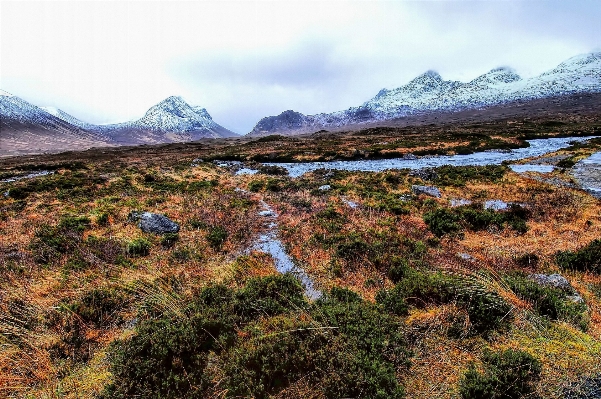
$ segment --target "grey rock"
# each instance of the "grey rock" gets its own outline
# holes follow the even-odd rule
[[[178,233],[180,228],[178,224],[172,221],[165,216],[148,212],[143,212],[139,217],[139,222],[138,227],[143,231],[149,233],[161,234],[172,233]]]
[[[438,188],[433,186],[429,186],[413,185],[412,188],[412,192],[417,195],[423,194],[429,196],[437,198],[441,198],[441,193],[439,189]]]
[[[425,181],[430,181],[435,180],[438,176],[434,169],[430,168],[422,168],[424,169],[420,169],[412,170],[409,174],[409,176],[417,177]],[[415,159],[415,155],[414,158],[409,158],[403,157],[403,159]]]
[[[263,211],[258,212],[259,216],[270,217],[274,217],[277,215],[271,210],[263,210]]]
[[[601,399],[601,374],[597,374],[592,376],[586,377],[574,383],[564,391],[563,399]]]
[[[328,184],[324,185],[323,185],[318,188],[319,190],[323,191],[327,191],[331,190],[331,186]]]
[[[568,280],[564,277],[558,274],[553,274],[549,275],[543,274],[533,274],[527,277],[540,285],[550,286],[551,287],[560,289],[567,292],[573,292],[573,289]]]
[[[572,295],[565,297],[569,300],[574,303],[578,303],[580,304],[585,303],[584,299],[578,294],[574,294],[576,295]]]
[[[408,202],[412,200],[413,198],[414,197],[410,194],[401,194],[398,199],[404,202]]]
[[[127,221],[131,223],[137,222],[140,218],[143,213],[143,212],[136,211],[132,211],[128,214],[127,219]]]
[[[466,253],[458,253],[457,256],[463,260],[471,261],[475,259],[470,255]]]
[[[359,205],[355,202],[350,200],[344,199],[341,200],[348,206],[353,209],[356,209],[358,206]]]
[[[451,207],[456,207],[468,205],[472,204],[472,201],[465,199],[451,199],[450,202]]]
[[[509,207],[508,203],[501,200],[486,200],[484,204],[484,209],[491,210],[499,211],[501,210],[505,210]]]

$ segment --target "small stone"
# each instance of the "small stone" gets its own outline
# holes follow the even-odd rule
[[[148,212],[145,212],[139,216],[140,223],[139,221],[138,227],[143,231],[158,234],[175,233],[179,232],[179,225],[171,220],[165,216]]]
[[[581,304],[585,302],[584,299],[578,294],[574,294],[576,295],[567,296],[566,298],[572,302],[575,303]]]
[[[329,191],[331,188],[331,186],[326,184],[327,185],[323,185],[318,188],[319,190],[324,191]]]
[[[259,216],[270,217],[276,217],[275,212],[274,212],[270,210],[264,210],[262,211],[258,212]]]
[[[470,255],[466,253],[458,253],[457,256],[462,259],[465,260],[470,261],[475,259]]]
[[[433,186],[429,186],[413,185],[412,188],[412,192],[417,195],[423,194],[429,196],[437,198],[441,198],[441,193],[439,189],[438,188]]]

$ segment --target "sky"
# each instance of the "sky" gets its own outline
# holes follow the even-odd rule
[[[89,123],[114,123],[140,118],[151,106],[172,95],[179,95],[192,105],[204,106],[217,123],[240,134],[248,133],[260,119],[290,109],[307,114],[336,111],[359,105],[376,95],[380,89],[399,87],[427,70],[436,70],[445,79],[468,81],[496,67],[509,66],[523,77],[535,76],[578,54],[601,50],[601,4],[600,0],[363,1],[206,1],[184,2],[104,1],[54,2],[0,1],[0,88],[39,106],[55,106]]]

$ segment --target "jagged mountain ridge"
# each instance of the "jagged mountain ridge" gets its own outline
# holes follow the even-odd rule
[[[455,81],[445,81],[437,72],[429,71],[417,77],[405,85],[392,90],[382,89],[375,97],[359,106],[336,112],[307,115],[290,110],[286,111],[279,115],[267,117],[259,121],[249,135],[258,136],[277,133],[286,134],[298,134],[333,128],[392,120],[419,114],[441,111],[459,111],[500,105],[516,101],[524,101],[584,92],[590,93],[601,92],[601,51],[570,58],[551,70],[533,78],[523,79],[509,67],[496,68],[466,83]]]

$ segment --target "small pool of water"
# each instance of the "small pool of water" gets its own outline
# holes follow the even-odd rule
[[[509,165],[511,170],[517,173],[533,172],[544,173],[552,173],[555,167],[552,165],[545,165],[527,164],[519,165]]]
[[[29,173],[30,174],[20,176],[16,176],[9,178],[1,180],[0,181],[5,183],[8,182],[13,182],[21,180],[27,179],[54,174],[54,172],[52,171],[42,170],[44,171],[40,171]]]

